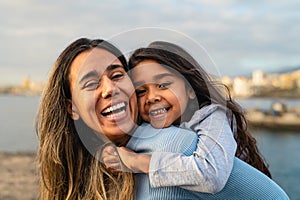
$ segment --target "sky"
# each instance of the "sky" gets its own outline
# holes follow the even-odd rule
[[[300,1],[296,0],[277,1],[265,0],[240,1],[228,0],[136,0],[79,0],[75,1],[67,0],[63,1],[57,0],[0,0],[0,38],[1,43],[0,50],[1,57],[0,62],[0,85],[20,84],[25,77],[38,82],[45,82],[52,66],[56,59],[66,46],[79,37],[98,38],[108,39],[114,41],[122,41],[117,46],[126,50],[145,44],[140,41],[148,41],[164,34],[163,39],[169,38],[181,38],[185,37],[199,46],[206,52],[221,76],[230,76],[249,75],[253,71],[258,69],[268,72],[273,72],[278,70],[300,66],[300,41],[299,37],[300,31]],[[197,56],[198,51],[193,49],[194,55]]]

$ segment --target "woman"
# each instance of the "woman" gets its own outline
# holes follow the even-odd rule
[[[108,138],[119,145],[126,144],[130,137],[127,133],[133,130],[137,116],[136,99],[133,86],[125,71],[127,67],[126,60],[119,50],[109,43],[102,40],[91,40],[83,38],[75,41],[62,52],[55,63],[42,96],[36,123],[36,127],[40,141],[38,156],[41,178],[40,189],[42,199],[133,199],[133,181],[132,174],[126,173],[112,173],[108,170],[93,156],[104,142],[95,137],[94,131],[102,131],[105,135],[109,129]],[[108,81],[121,83],[116,91]],[[101,94],[96,94],[97,88],[105,85],[105,89],[101,90]],[[91,129],[81,126],[83,120]],[[78,128],[84,129],[84,135],[78,135],[83,131]],[[99,78],[102,73],[101,84],[99,82]],[[85,108],[90,112],[82,112]]]

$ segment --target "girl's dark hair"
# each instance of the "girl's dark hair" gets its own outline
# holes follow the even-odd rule
[[[231,112],[229,118],[236,142],[237,142],[237,147],[236,156],[264,173],[271,178],[271,174],[268,168],[268,164],[265,162],[258,149],[255,138],[250,134],[247,128],[248,126],[246,118],[240,105],[232,99],[229,89],[226,85],[212,79],[208,74],[190,54],[182,48],[177,45],[168,42],[160,41],[156,41],[151,43],[148,47],[138,49],[130,56],[128,67],[132,69],[141,62],[145,60],[154,60],[160,64],[165,65],[173,69],[182,75],[189,83],[195,92],[198,102],[198,108],[214,103],[226,106]],[[235,121],[237,130],[235,132]],[[196,112],[195,108],[192,112]]]

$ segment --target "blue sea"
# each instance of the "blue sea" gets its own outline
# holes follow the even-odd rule
[[[296,132],[291,132],[283,130],[273,130],[255,129],[253,133],[258,143],[259,148],[264,157],[269,164],[273,179],[285,190],[292,200],[300,199],[300,130]],[[23,151],[29,151],[33,152],[37,150],[38,144],[38,138],[35,132],[34,125],[34,120],[39,102],[39,96],[10,96],[2,95],[0,98],[0,151],[14,152]],[[280,100],[284,102],[289,106],[300,106],[300,103],[299,99],[289,100],[291,99],[263,99],[258,98],[254,99],[242,99],[238,100],[244,108],[252,107],[268,109],[272,102]]]

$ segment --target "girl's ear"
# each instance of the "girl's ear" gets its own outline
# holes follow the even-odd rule
[[[192,99],[192,100],[196,98],[196,95],[194,90],[190,87],[189,87],[187,91],[187,94],[190,99]]]
[[[73,120],[78,120],[80,118],[78,113],[77,110],[76,106],[73,106],[72,101],[68,99],[67,102],[67,111],[70,115]]]

